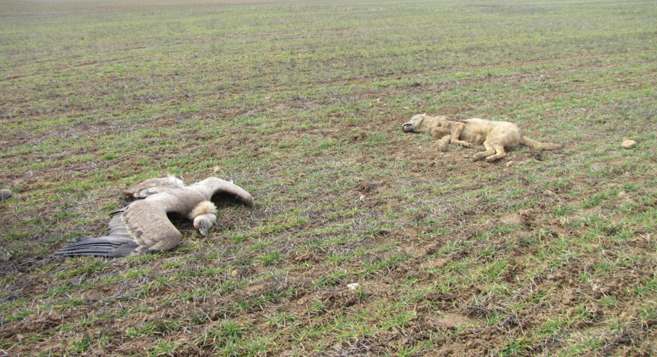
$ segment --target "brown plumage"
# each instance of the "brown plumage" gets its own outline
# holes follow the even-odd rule
[[[128,188],[122,192],[123,195],[127,200],[132,201],[136,199],[143,199],[151,195],[174,188],[184,188],[185,186],[183,181],[171,175],[168,175],[164,177],[148,179]]]
[[[115,257],[170,250],[177,246],[182,236],[169,219],[166,213],[175,213],[193,220],[195,228],[205,237],[208,230],[216,221],[216,205],[212,202],[222,199],[227,195],[235,197],[248,206],[252,206],[253,198],[248,192],[233,183],[217,178],[211,177],[186,187],[181,180],[169,176],[167,177],[147,180],[124,191],[123,194],[135,200],[124,208],[114,213],[109,223],[109,233],[105,236],[94,238],[85,238],[67,244],[55,254],[67,256],[88,255]]]

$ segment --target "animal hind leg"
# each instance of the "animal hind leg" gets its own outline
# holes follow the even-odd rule
[[[486,141],[484,143],[485,151],[480,152],[474,155],[473,158],[474,161],[478,161],[488,157],[495,154],[497,152],[496,151],[491,144]]]
[[[495,144],[497,145],[493,145],[493,149],[495,150],[495,154],[491,156],[486,157],[486,161],[491,162],[498,160],[506,156],[506,153],[503,145]]]

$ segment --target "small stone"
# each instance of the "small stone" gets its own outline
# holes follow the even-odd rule
[[[506,164],[507,167],[509,167],[515,164],[514,163],[513,161],[508,161]]]
[[[0,201],[3,201],[11,197],[12,197],[13,193],[10,190],[6,189],[0,189]]]
[[[622,143],[621,146],[626,149],[628,149],[632,148],[637,145],[637,142],[634,140],[629,139],[625,139]]]
[[[352,283],[347,285],[347,288],[353,292],[357,292],[360,288],[360,285],[357,283]]]

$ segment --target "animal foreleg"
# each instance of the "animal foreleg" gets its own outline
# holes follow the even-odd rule
[[[464,147],[468,147],[469,148],[474,146],[470,143],[466,141],[460,140],[460,137],[461,133],[465,126],[465,124],[461,123],[452,123],[451,128],[451,143],[459,144]]]
[[[439,150],[443,152],[447,150],[447,144],[451,143],[450,142],[450,135],[445,135],[437,140]]]

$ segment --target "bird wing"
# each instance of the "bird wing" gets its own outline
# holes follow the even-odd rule
[[[184,188],[185,186],[183,181],[173,176],[169,175],[164,177],[148,179],[128,188],[122,192],[123,195],[133,199],[143,199],[152,195],[174,189]]]
[[[241,187],[231,182],[215,177],[210,177],[187,187],[196,189],[204,192],[208,199],[211,199],[215,204],[223,198],[222,196],[226,196],[239,199],[244,204],[248,206],[253,206],[253,199],[252,195]]]
[[[139,200],[134,202],[114,216],[109,223],[109,232],[107,236],[95,238],[85,238],[67,244],[55,254],[67,256],[88,255],[111,257],[119,257],[149,252],[165,251],[175,248],[178,244],[182,235],[169,220],[165,210],[155,203],[148,200]]]
[[[167,210],[154,202],[147,200],[136,201],[128,207],[121,217],[131,237],[139,244],[138,253],[150,251],[164,251],[172,249],[176,247],[180,241],[182,235],[171,222],[167,216]]]

